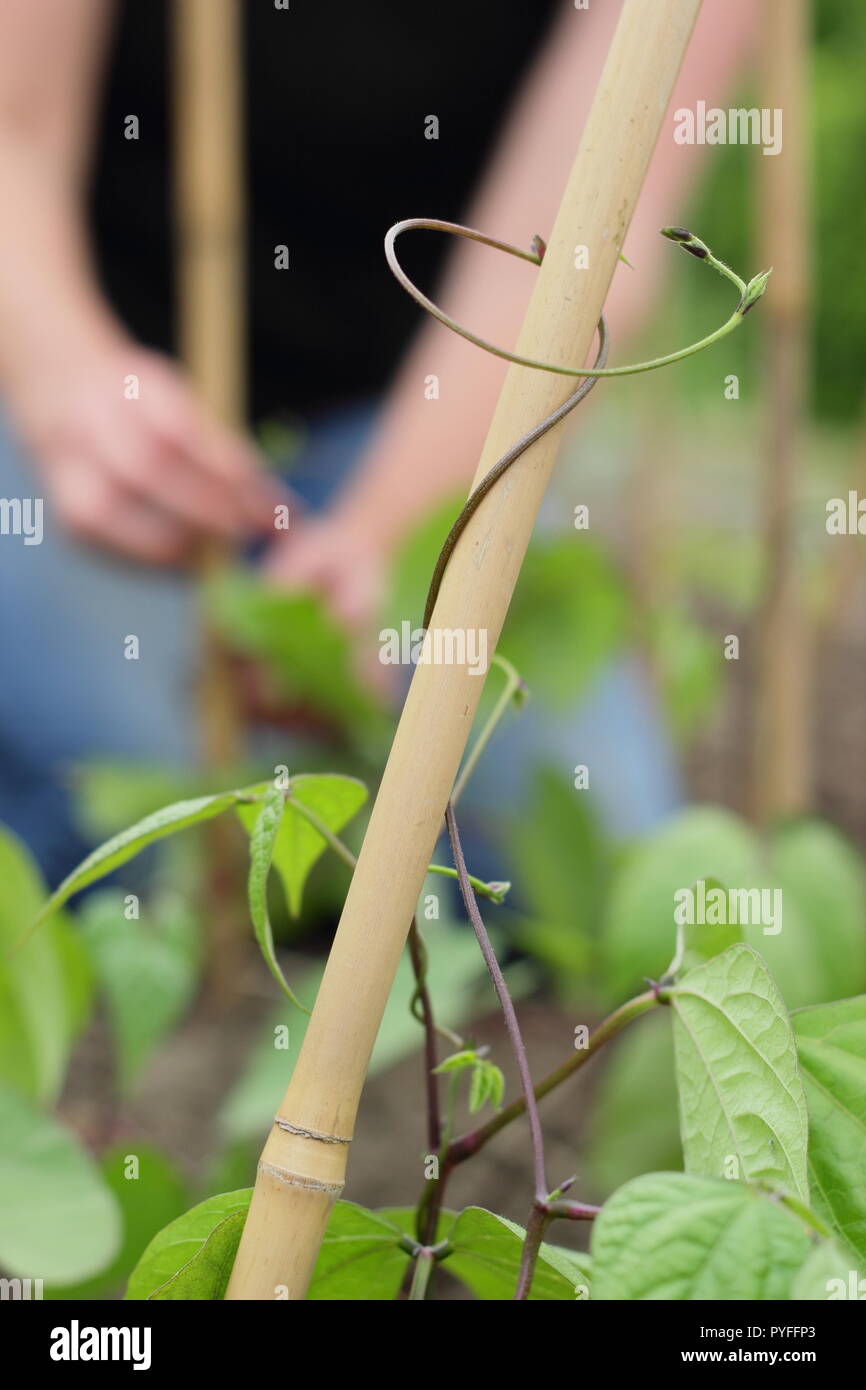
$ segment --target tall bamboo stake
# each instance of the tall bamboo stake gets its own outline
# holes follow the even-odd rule
[[[237,0],[174,0],[175,205],[179,334],[181,355],[198,390],[214,413],[232,427],[243,427],[245,411],[244,198],[240,7]],[[236,763],[240,750],[239,720],[229,670],[220,644],[206,631],[201,703],[204,754],[210,766]],[[205,574],[221,561],[216,548],[203,559]]]
[[[416,668],[300,1056],[260,1161],[254,1195],[226,1297],[250,1300],[304,1297],[333,1202],[342,1189],[350,1140],[368,1061],[483,684],[464,667],[424,663]],[[584,363],[701,0],[626,0],[518,342],[519,354],[575,365]],[[548,433],[512,467],[507,478],[483,500],[447,567],[431,623],[433,629],[487,630],[489,652],[497,641],[556,453],[556,440]],[[569,388],[549,374],[512,366],[508,372],[475,478],[476,484],[508,446],[562,401]],[[575,270],[575,246],[589,247],[589,268]]]
[[[243,428],[245,413],[245,335],[243,90],[241,60],[241,13],[238,0],[175,0],[173,63],[176,253],[180,353],[200,394],[217,417],[232,427]],[[212,1000],[222,1004],[230,997],[236,978],[242,941],[234,896],[243,871],[236,826],[220,819],[206,828],[209,873],[207,889],[208,977]],[[242,754],[242,721],[228,653],[205,619],[203,626],[198,702],[202,755],[209,768],[236,766]],[[201,556],[201,579],[208,580],[224,561],[223,548],[212,542]]]
[[[767,567],[757,626],[757,672],[751,810],[759,823],[806,809],[810,800],[809,641],[798,565],[795,518],[798,464],[808,377],[807,331],[809,263],[806,151],[808,0],[765,0],[765,31],[761,94],[762,105],[783,110],[783,142],[780,154],[759,158],[760,234],[766,261],[774,266],[772,291],[767,297],[764,324],[767,386],[763,524]]]

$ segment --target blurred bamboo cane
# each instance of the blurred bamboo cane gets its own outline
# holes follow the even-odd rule
[[[215,414],[233,427],[243,427],[245,414],[244,192],[240,6],[237,0],[174,0],[175,30],[174,98],[175,110],[175,201],[179,338],[181,355],[200,394]],[[209,766],[236,762],[240,751],[240,722],[232,684],[220,645],[207,633],[207,663],[202,684],[203,749]],[[214,546],[203,559],[204,573],[223,562],[221,550]]]
[[[217,417],[237,429],[245,424],[245,376],[246,364],[242,40],[240,0],[173,0],[174,32],[175,229],[180,353],[200,394]],[[217,820],[207,828],[210,882],[207,909],[209,933],[208,975],[217,997],[226,999],[235,977],[240,943],[234,900],[241,863],[234,825]],[[226,651],[205,618],[203,622],[199,701],[202,755],[208,769],[237,766],[242,754],[242,723],[238,697]],[[212,543],[201,557],[201,577],[204,582],[225,562],[222,547]]]
[[[759,156],[760,252],[774,268],[771,293],[766,296],[764,326],[767,393],[766,397],[762,515],[766,571],[756,627],[757,666],[750,810],[759,824],[807,809],[811,797],[809,690],[810,641],[797,554],[796,513],[799,460],[808,387],[809,237],[808,231],[807,104],[808,0],[764,0],[764,54],[759,98],[763,106],[782,111],[782,150],[774,156]]]

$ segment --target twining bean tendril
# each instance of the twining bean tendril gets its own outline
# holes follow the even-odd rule
[[[446,567],[471,518],[490,491],[525,452],[576,408],[603,376],[623,376],[652,370],[685,358],[718,341],[737,326],[764,293],[770,271],[755,276],[748,284],[712,254],[708,246],[683,227],[662,228],[662,234],[730,280],[738,289],[741,297],[731,317],[711,334],[686,348],[646,362],[607,369],[608,333],[603,315],[598,319],[598,353],[592,368],[573,369],[522,357],[486,341],[452,319],[414,285],[400,265],[394,248],[397,237],[406,230],[427,229],[463,237],[539,265],[544,257],[545,245],[536,235],[529,252],[464,226],[436,219],[413,218],[394,224],[385,236],[385,252],[388,265],[403,288],[434,318],[478,347],[509,362],[562,375],[582,377],[579,385],[558,407],[527,432],[503,454],[473,489],[446,537],[436,562],[425,603],[423,629],[428,631]],[[537,1106],[517,1017],[485,927],[464,860],[454,810],[454,801],[450,796],[444,813],[461,894],[505,1016],[506,1025],[518,1065],[532,1137],[537,1199],[543,1198],[546,1188],[543,1149]],[[416,967],[416,998],[424,983],[424,963]]]
[[[683,227],[662,228],[662,234],[730,280],[740,292],[740,300],[733,314],[720,328],[688,347],[641,363],[607,368],[608,335],[603,315],[598,322],[599,348],[593,368],[570,368],[520,356],[488,342],[454,320],[414,285],[399,263],[395,248],[397,237],[406,231],[421,229],[441,231],[475,241],[538,265],[545,253],[545,244],[537,235],[528,251],[488,236],[472,228],[438,219],[412,218],[394,224],[385,235],[385,257],[396,279],[424,310],[453,331],[484,350],[511,363],[566,376],[583,378],[579,386],[562,404],[520,438],[490,469],[468,498],[446,538],[434,569],[426,602],[422,627],[428,628],[446,566],[464,530],[484,497],[525,451],[562,420],[586,397],[599,378],[644,373],[683,359],[716,342],[735,328],[764,292],[770,272],[765,272],[746,284],[731,268],[714,256],[706,244]]]

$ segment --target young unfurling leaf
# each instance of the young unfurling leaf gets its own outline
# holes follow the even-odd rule
[[[304,1012],[310,1012],[299,1001],[286,981],[275,955],[271,925],[267,905],[267,883],[285,804],[284,791],[272,786],[264,795],[259,813],[252,831],[250,843],[250,868],[248,882],[248,899],[254,931],[266,964],[285,995]]]

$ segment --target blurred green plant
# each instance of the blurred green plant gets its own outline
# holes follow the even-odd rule
[[[358,678],[354,665],[350,640],[344,629],[327,612],[321,599],[311,594],[289,593],[264,582],[249,570],[226,568],[207,585],[206,604],[213,626],[230,649],[260,661],[271,674],[282,697],[302,709],[315,712],[316,720],[330,720],[351,745],[367,748],[380,745],[386,727],[384,710]]]
[[[820,418],[852,421],[862,413],[864,390],[861,364],[866,336],[866,280],[852,270],[860,264],[862,227],[866,221],[866,193],[861,175],[862,151],[866,142],[866,92],[862,79],[862,56],[866,48],[866,10],[845,0],[815,0],[809,117],[812,128],[813,210],[812,239],[821,252],[813,258],[814,281],[812,346],[813,404]],[[713,227],[717,242],[724,244],[735,263],[748,260],[753,230],[743,212],[755,194],[761,162],[753,150],[730,144],[715,148],[711,172],[694,203],[694,222]],[[721,311],[723,286],[684,283],[678,289],[672,332],[689,336],[706,320],[716,298]],[[692,357],[678,376],[682,405],[718,392],[718,374],[707,357]],[[760,347],[752,335],[736,334],[726,347],[726,371],[747,379]],[[761,106],[753,88],[747,83],[730,105]]]

